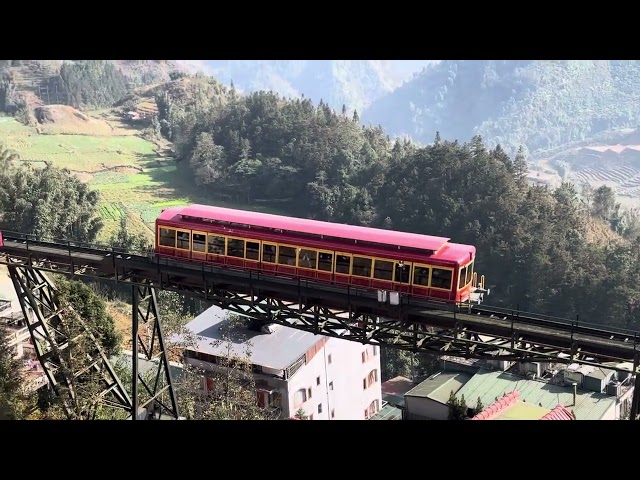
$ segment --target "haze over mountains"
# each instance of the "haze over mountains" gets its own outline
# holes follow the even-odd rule
[[[197,60],[178,60],[178,65],[192,71],[200,71],[214,76],[226,85],[232,81],[240,91],[273,90],[286,97],[295,97],[303,95],[316,103],[322,100],[337,110],[341,109],[343,104],[351,111],[355,109],[360,112],[373,101],[392,91],[424,68],[437,63],[433,60]]]

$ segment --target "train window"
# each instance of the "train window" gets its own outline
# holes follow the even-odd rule
[[[263,244],[263,250],[262,261],[268,263],[276,263],[276,247],[275,245],[265,244],[267,243]]]
[[[463,267],[460,269],[459,276],[458,289],[462,289],[466,284],[466,275],[467,267]]]
[[[175,248],[176,238],[176,230],[172,229],[164,228],[160,228],[160,235],[159,242],[160,246],[163,246]]]
[[[396,282],[405,283],[410,283],[410,264],[396,263],[395,280]]]
[[[433,268],[432,274],[431,285],[433,288],[451,289],[452,279],[452,271],[438,268]]]
[[[472,281],[473,275],[473,270],[474,264],[473,262],[469,264],[467,268],[466,280],[466,284],[468,284]]]
[[[425,267],[416,266],[414,269],[414,277],[413,284],[415,285],[427,287],[429,284],[429,268]]]
[[[260,250],[260,246],[259,242],[257,242],[247,241],[246,248],[246,258],[250,260],[253,260],[258,261],[259,259]]]
[[[200,234],[194,233],[193,236],[193,248],[192,246],[193,251],[200,252],[205,252],[206,235],[204,234]]]
[[[341,274],[350,274],[351,258],[350,256],[342,255],[337,255],[336,260],[336,267],[335,272]]]
[[[236,239],[229,239],[227,246],[227,256],[239,258],[244,258],[244,240]]]
[[[326,253],[320,252],[318,260],[318,270],[332,272],[333,268],[333,253]]]
[[[280,246],[279,248],[278,263],[282,265],[286,265],[295,266],[296,264],[296,250],[294,247],[290,247]]]
[[[367,277],[367,278],[371,277],[372,267],[373,260],[369,258],[359,257],[353,256],[353,270],[352,274],[356,276],[363,277]]]
[[[386,280],[390,281],[393,280],[393,262],[381,260],[375,260],[374,278],[382,280]]]
[[[298,266],[300,267],[307,268],[316,269],[317,259],[317,251],[313,250],[305,249],[301,249],[299,253],[299,260]]]
[[[190,232],[184,232],[180,231],[178,232],[177,233],[177,248],[188,250],[190,249]]]
[[[212,254],[225,255],[225,238],[221,236],[216,236],[208,235],[208,253]]]

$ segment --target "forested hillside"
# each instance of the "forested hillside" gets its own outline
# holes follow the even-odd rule
[[[533,153],[553,148],[569,142],[583,140],[604,131],[626,127],[637,128],[640,111],[640,61],[608,61],[582,60],[578,61],[446,60],[422,73],[392,93],[376,101],[363,114],[363,121],[384,125],[392,134],[408,134],[420,142],[431,142],[436,129],[447,139],[466,139],[476,134],[481,134],[489,146],[500,144],[512,152],[523,144]]]
[[[325,104],[314,105],[310,100],[286,100],[272,93],[255,93],[245,97],[219,86],[215,94],[216,100],[173,98],[167,89],[163,101],[172,106],[161,110],[161,121],[179,153],[179,170],[214,201],[222,193],[242,199],[246,204],[273,203],[290,214],[448,236],[457,241],[478,245],[478,271],[486,274],[493,287],[491,302],[572,317],[579,313],[584,320],[626,326],[640,326],[640,243],[637,218],[630,214],[619,215],[612,191],[604,187],[589,197],[589,205],[579,201],[576,189],[568,183],[555,190],[532,186],[524,180],[526,165],[523,152],[510,158],[501,148],[488,149],[479,137],[460,142],[436,138],[432,145],[422,148],[408,141],[391,142],[382,128],[362,127],[357,117],[336,113]],[[592,232],[609,230],[610,244],[603,243],[603,236]],[[206,81],[211,91],[212,80]]]

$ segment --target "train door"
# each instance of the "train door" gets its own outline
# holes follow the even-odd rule
[[[282,273],[286,275],[296,275],[297,267],[297,255],[298,257],[297,247],[290,245],[286,245],[280,244],[278,245],[277,268],[278,273]]]
[[[317,269],[318,261],[318,253],[317,249],[301,247],[297,249],[298,254],[297,273],[300,277],[307,278],[316,279],[318,275]]]
[[[207,242],[207,232],[195,231],[195,229],[192,233],[192,258],[196,260],[206,261],[207,253],[206,254]]]
[[[221,235],[208,233],[207,238],[207,261],[217,263],[225,264],[226,246],[226,238]]]
[[[410,289],[412,264],[411,262],[407,262],[399,261],[401,262],[395,262],[394,283],[395,281],[394,290],[399,291],[405,293],[410,293]]]
[[[317,274],[317,278],[323,281],[330,282],[332,278],[333,274],[334,260],[334,252],[330,251],[326,251],[318,250]]]
[[[453,300],[455,297],[455,293],[457,284],[455,282],[455,272],[454,268],[441,266],[433,266],[432,268],[430,286],[430,296],[445,300]]]
[[[342,284],[349,284],[351,276],[352,270],[352,255],[348,253],[340,252],[335,252],[335,265],[334,269],[335,275],[335,282]]]
[[[275,272],[277,268],[277,244],[263,241],[262,244],[261,266],[262,270],[269,272]]]
[[[244,267],[245,265],[245,240],[240,238],[227,237],[227,247],[226,256],[227,264],[235,266]]]
[[[191,258],[191,231],[186,229],[182,229],[176,228],[176,241],[175,256],[183,258]]]
[[[418,297],[426,297],[430,296],[430,292],[429,287],[430,283],[431,267],[428,265],[415,263],[414,268],[413,277],[412,294]]]

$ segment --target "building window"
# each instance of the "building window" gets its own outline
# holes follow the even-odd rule
[[[322,404],[318,404],[318,405],[317,409],[319,414],[322,413]]]
[[[319,375],[316,380],[318,386],[319,386],[321,382],[321,378]]]
[[[335,411],[333,408],[331,411],[331,418],[335,418]]]
[[[369,415],[372,416],[376,413],[378,412],[379,408],[378,400],[375,400],[370,404],[369,409]]]
[[[328,364],[331,364],[332,362],[332,356],[330,353],[328,356]]]
[[[361,355],[362,357],[362,363],[365,363],[366,359],[366,351],[363,351]]]
[[[294,404],[296,408],[300,407],[307,399],[306,390],[304,389],[299,389],[295,394],[294,400]]]
[[[312,398],[312,389],[310,388],[308,388],[308,397],[309,399]]]
[[[332,380],[329,384],[329,389],[332,390],[334,389],[333,381]]]
[[[377,382],[378,378],[378,374],[376,368],[369,373],[369,374],[365,382],[369,384],[367,385],[370,386]]]
[[[371,347],[373,348],[373,355],[376,356],[377,356],[378,347],[376,346]]]
[[[366,390],[367,386],[367,380],[365,377],[363,380],[363,390]]]

